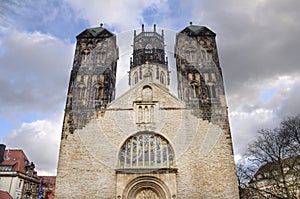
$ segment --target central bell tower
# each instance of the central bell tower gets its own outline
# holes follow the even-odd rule
[[[154,23],[153,31],[146,31],[143,24],[142,29],[138,35],[134,30],[133,49],[133,56],[130,60],[129,85],[132,87],[143,81],[151,81],[162,85],[168,87],[170,81],[168,67],[168,61],[165,55],[164,33],[162,29],[161,35],[156,30],[156,26]]]

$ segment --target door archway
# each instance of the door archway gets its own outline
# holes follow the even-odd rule
[[[170,199],[170,193],[167,186],[159,179],[155,177],[149,176],[142,176],[137,178],[136,178],[129,183],[128,184],[124,190],[122,199]]]

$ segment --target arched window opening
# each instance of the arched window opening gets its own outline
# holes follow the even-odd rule
[[[216,76],[215,73],[211,73],[211,80],[214,82],[218,81],[216,80]]]
[[[148,107],[149,106],[145,106],[144,110],[145,122],[145,123],[149,123],[150,121],[150,111]]]
[[[103,86],[99,84],[94,87],[95,100],[100,100],[102,95],[103,95]]]
[[[200,96],[200,89],[199,82],[195,81],[193,81],[190,83],[191,89],[191,97],[194,98],[199,98]]]
[[[160,78],[160,82],[161,84],[165,84],[165,80],[166,78],[164,72],[161,72]]]
[[[167,140],[163,136],[156,134],[152,132],[142,132],[132,136],[128,138],[122,146],[119,153],[119,168],[153,168],[170,167],[174,166],[174,152],[171,146]]]
[[[86,49],[88,48],[84,49],[83,49],[81,53],[82,53],[82,59],[83,63],[87,63],[85,62],[87,61],[89,56],[90,56],[90,49]]]
[[[142,90],[142,100],[145,101],[152,101],[153,99],[153,92],[151,87],[149,86],[144,86]]]
[[[217,90],[216,86],[212,85],[211,88],[211,96],[212,98],[216,98],[217,97],[217,93],[216,90]]]
[[[81,87],[80,97],[78,98],[83,99],[85,98],[86,88],[85,87]]]
[[[136,71],[133,76],[134,80],[134,84],[137,84],[138,82],[138,75]]]
[[[144,122],[143,121],[143,110],[142,106],[139,106],[138,109],[138,123]]]
[[[96,108],[101,108],[101,106],[103,103],[104,94],[104,90],[103,85],[100,84],[96,84],[93,89],[94,97],[94,104]]]
[[[136,110],[136,123],[139,124],[145,124],[154,123],[154,105],[148,104],[139,104]]]
[[[209,79],[209,74],[208,73],[204,73],[204,78],[205,82],[207,82],[211,79]]]
[[[154,121],[154,108],[153,104],[150,108],[150,122],[153,123]]]
[[[75,88],[75,92],[74,95],[78,100],[81,100],[85,98],[86,92],[86,87],[82,84],[80,85],[79,85]]]

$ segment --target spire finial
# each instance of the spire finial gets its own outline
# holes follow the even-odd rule
[[[103,27],[103,23],[100,23],[100,27]]]
[[[144,32],[144,24],[142,24],[142,32]]]
[[[154,32],[156,32],[156,24],[154,24]]]
[[[190,25],[192,25],[192,21],[190,21]]]

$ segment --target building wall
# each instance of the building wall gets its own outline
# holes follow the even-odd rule
[[[81,98],[78,103],[74,97],[79,93],[71,89],[76,81],[84,82],[86,77],[79,72],[71,77],[60,150],[55,197],[59,198],[138,198],[144,194],[152,194],[152,198],[184,199],[189,198],[195,199],[218,198],[238,198],[238,190],[226,103],[222,77],[214,38],[215,34],[208,29],[203,27],[191,25],[181,33],[192,34],[193,38],[186,41],[180,38],[176,42],[176,56],[179,88],[178,86],[179,99],[171,94],[167,87],[167,82],[162,83],[145,75],[149,69],[143,57],[143,51],[134,51],[133,60],[130,65],[131,89],[117,99],[109,101],[105,107],[83,106],[96,99]],[[131,137],[144,133],[150,133],[161,136],[172,148],[175,156],[175,164],[164,166],[158,165],[139,168],[135,167],[121,167],[119,160],[122,156],[120,150]],[[81,43],[80,37],[87,37],[91,44],[96,43],[98,36],[92,37],[90,30],[99,30],[94,28],[85,31],[77,37],[78,39],[77,47],[90,45]],[[203,64],[200,55],[205,48],[198,48],[197,42],[204,47],[208,45],[208,52],[213,54]],[[90,66],[89,75],[100,75],[101,71],[96,71],[98,61],[95,57],[96,64]],[[154,29],[154,33],[143,32],[137,36],[134,32],[134,37],[149,39],[147,35],[156,34]],[[139,76],[137,84],[133,83],[133,76],[136,71],[146,76]],[[75,54],[73,70],[80,65],[80,60]],[[162,69],[168,75],[167,65],[163,56],[160,64],[166,64],[158,72]],[[152,60],[153,76],[155,76],[157,67],[162,65],[155,65],[156,60]],[[93,89],[92,84],[85,83],[87,93]],[[126,153],[133,150],[133,145],[126,145]],[[102,34],[109,33],[101,28]],[[89,115],[83,115],[84,111],[88,111]],[[112,46],[112,53],[117,46]],[[135,60],[139,57],[143,62]],[[143,162],[147,158],[143,154]],[[196,32],[198,38],[194,38]],[[161,53],[165,53],[162,47]],[[76,106],[79,102],[82,106]],[[151,106],[151,112],[147,108]],[[144,140],[141,148],[144,148]],[[79,117],[75,117],[78,112]]]
[[[143,64],[143,65],[131,69],[130,72],[130,84],[132,87],[141,82],[145,80],[143,79],[150,79],[154,82],[164,85],[167,87],[169,83],[168,76],[169,72],[167,67],[163,66],[164,65]],[[150,71],[150,75],[148,77],[148,75]]]
[[[192,110],[184,108],[183,104],[170,94],[163,88],[153,84],[142,84],[137,87],[115,101],[111,104],[103,115],[99,114],[98,118],[94,118],[85,128],[76,130],[73,135],[69,135],[68,140],[62,140],[61,146],[59,166],[57,181],[56,198],[89,198],[93,197],[98,198],[114,198],[119,195],[124,191],[124,184],[128,183],[132,177],[137,175],[128,174],[116,176],[116,169],[118,169],[118,153],[121,146],[127,138],[137,132],[145,130],[156,132],[168,139],[174,148],[177,172],[176,176],[177,180],[177,190],[173,190],[175,186],[170,186],[170,192],[178,198],[238,198],[233,158],[230,140],[223,129],[218,126],[200,119],[192,114]],[[136,123],[136,112],[132,102],[142,98],[142,88],[146,85],[150,85],[153,90],[153,101],[158,101],[159,105],[157,112],[154,113],[156,123],[141,125]],[[171,184],[175,180],[169,182],[166,177],[158,177],[160,179],[167,184]],[[144,174],[144,176],[152,176],[157,178],[156,174]]]
[[[8,192],[14,199],[21,198],[23,185],[24,184],[24,180],[21,179],[17,176],[14,176],[13,173],[10,172],[8,173],[7,171],[4,175],[4,172],[2,172],[2,176],[0,176],[0,190]],[[10,175],[9,173],[13,174],[11,175],[13,176],[4,176],[6,174],[6,175]],[[14,174],[16,175],[16,173]]]

